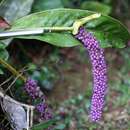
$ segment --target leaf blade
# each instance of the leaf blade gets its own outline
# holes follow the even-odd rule
[[[75,20],[80,19],[84,17],[88,16],[95,13],[95,12],[85,10],[73,9],[52,9],[54,10],[49,10],[31,14],[31,15],[26,16],[18,20],[12,24],[12,30],[32,28],[47,27],[52,27],[59,26],[66,27],[72,26]],[[92,21],[90,21],[84,25],[90,32],[94,33],[94,34],[100,42],[101,47],[114,47],[121,48],[125,47],[125,43],[130,39],[130,35],[128,31],[125,27],[124,25],[123,25],[117,20],[109,16],[103,15],[101,17]],[[56,45],[60,47],[66,47],[75,46],[81,44],[68,32],[59,32],[55,33],[51,32],[53,33],[49,33],[41,35],[34,36],[30,36],[31,39],[36,39],[51,43],[51,44]],[[21,37],[26,39],[30,38],[28,36],[26,37]],[[103,36],[102,40],[98,39]],[[66,34],[66,38],[65,39],[63,38]],[[67,42],[69,41],[66,39],[68,39],[72,42]],[[98,37],[99,35],[100,33],[100,37]],[[118,46],[118,42],[120,43]],[[61,42],[60,44],[58,43]],[[103,43],[105,42],[106,44]]]

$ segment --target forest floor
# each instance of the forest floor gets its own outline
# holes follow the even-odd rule
[[[130,98],[130,60],[129,62],[130,53],[129,49],[120,50],[112,49],[105,49],[105,56],[107,61],[108,71],[108,90],[106,98],[106,102],[103,114],[102,120],[96,124],[89,121],[89,114],[90,104],[92,93],[92,81],[91,64],[89,60],[89,57],[85,50],[81,47],[67,48],[61,48],[56,51],[56,53],[51,50],[56,50],[52,47],[45,46],[44,47],[42,43],[40,48],[36,48],[30,53],[32,50],[28,44],[26,44],[26,50],[23,50],[24,47],[21,47],[19,42],[17,45],[13,44],[10,50],[10,54],[13,58],[13,64],[21,65],[22,58],[24,57],[24,62],[31,59],[31,63],[36,64],[38,63],[37,67],[43,66],[45,71],[49,73],[44,73],[41,71],[34,70],[34,79],[37,79],[36,74],[38,77],[40,82],[45,81],[48,75],[49,80],[52,79],[57,79],[51,84],[53,84],[51,89],[49,93],[46,93],[49,101],[54,111],[54,114],[60,115],[61,120],[56,123],[56,130],[130,130]],[[45,66],[52,68],[57,72],[50,78],[51,72],[46,71]],[[18,91],[19,96],[15,95],[17,99],[22,97],[24,96],[20,95],[21,91]],[[16,84],[13,88],[15,88],[11,91],[16,91],[16,88],[21,85]],[[15,51],[17,47],[19,49],[14,54],[13,47]],[[57,53],[58,51],[58,59],[57,57]],[[53,61],[47,61],[51,59]],[[41,48],[41,51],[38,49]],[[35,42],[39,42],[32,40]],[[3,119],[3,113],[2,116]]]
[[[59,122],[57,128],[62,130],[130,130],[130,106],[129,108],[130,102],[130,73],[129,68],[125,68],[129,66],[128,59],[123,57],[122,54],[124,50],[121,53],[116,50],[115,49],[112,53],[112,49],[110,49],[106,50],[106,55],[108,70],[108,89],[104,111],[102,120],[97,124],[91,123],[89,120],[88,112],[89,110],[92,91],[92,79],[90,62],[89,62],[87,54],[83,52],[83,53],[80,54],[76,52],[80,50],[75,49],[71,51],[70,50],[63,65],[60,66],[61,73],[62,77],[62,80],[58,81],[55,86],[49,97],[50,97],[50,101],[53,102],[56,113],[60,113],[62,117],[63,117],[61,122]],[[129,53],[128,51],[128,55],[129,57]]]

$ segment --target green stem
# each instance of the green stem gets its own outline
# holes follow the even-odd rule
[[[40,28],[44,30],[57,31],[72,31],[72,34],[76,35],[78,32],[79,28],[87,22],[91,20],[96,19],[102,16],[101,15],[100,13],[96,13],[91,15],[90,15],[86,17],[76,20],[73,24],[72,27],[46,27]]]
[[[75,35],[78,33],[79,28],[87,22],[91,20],[96,19],[102,16],[101,15],[100,13],[96,13],[91,15],[90,15],[86,17],[79,19],[74,22],[72,27],[43,27],[44,30],[57,31],[72,31],[72,34]]]
[[[26,77],[25,77],[21,75],[20,74],[17,70],[5,61],[4,60],[0,58],[0,63],[10,71],[13,75],[17,76],[22,80],[25,82],[26,82]]]
[[[44,30],[57,31],[73,31],[73,27],[43,27]]]
[[[91,20],[96,19],[102,16],[101,15],[100,13],[96,13],[91,15],[90,15],[86,17],[76,20],[73,24],[73,30],[72,34],[75,35],[77,34],[80,27],[86,23]]]

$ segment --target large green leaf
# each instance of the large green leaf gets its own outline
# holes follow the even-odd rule
[[[55,9],[53,10],[49,10],[36,13],[26,16],[20,19],[15,21],[12,25],[11,31],[12,30],[25,29],[30,28],[49,27],[60,26],[58,27],[68,26],[72,26],[75,20],[80,19],[84,17],[88,16],[95,13],[96,12],[86,11],[88,10],[69,9]],[[126,28],[117,20],[111,17],[104,15],[103,14],[100,18],[90,21],[84,25],[86,28],[87,29],[95,35],[100,42],[101,47],[114,47],[121,48],[125,47],[125,45],[130,38],[130,35]],[[30,39],[36,39],[44,41],[52,44],[57,46],[64,47],[69,47],[74,46],[80,44],[80,42],[74,38],[74,37],[71,33],[67,32],[55,32],[51,33],[45,33],[41,35],[33,36],[25,36],[21,38]]]

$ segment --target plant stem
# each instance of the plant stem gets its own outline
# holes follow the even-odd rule
[[[21,75],[20,74],[17,70],[5,61],[4,60],[0,58],[0,64],[1,64],[9,70],[13,75],[17,76],[22,80],[25,82],[26,82],[26,77],[25,77]]]
[[[79,28],[87,22],[91,20],[96,19],[102,16],[101,15],[100,13],[96,13],[91,15],[90,15],[86,17],[76,20],[73,24],[73,29],[72,34],[75,35],[78,33]]]
[[[57,31],[73,31],[73,27],[43,27],[44,30]]]

